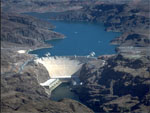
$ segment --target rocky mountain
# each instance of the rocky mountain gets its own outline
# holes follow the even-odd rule
[[[82,0],[30,0],[26,1],[20,0],[1,0],[3,12],[1,18],[1,58],[1,108],[3,113],[24,113],[28,112],[37,113],[92,113],[94,112],[85,106],[86,105],[96,112],[117,112],[150,113],[150,45],[149,29],[150,23],[149,15],[150,11],[149,6],[149,0]],[[48,73],[45,68],[41,65],[33,63],[34,56],[24,53],[18,53],[18,50],[29,50],[29,48],[34,49],[45,47],[50,47],[43,41],[64,37],[63,35],[53,31],[54,26],[48,23],[32,17],[15,13],[23,13],[26,12],[54,12],[49,14],[51,19],[59,19],[71,21],[78,21],[103,22],[107,31],[113,31],[122,32],[121,36],[111,41],[112,44],[119,45],[116,49],[117,53],[116,55],[106,56],[100,56],[98,61],[88,62],[82,67],[80,74],[80,79],[83,84],[74,88],[74,91],[79,95],[80,99],[85,105],[75,101],[67,99],[64,99],[58,102],[51,101],[45,92],[44,88],[39,85],[39,83],[49,79]],[[102,66],[99,60],[103,60],[104,64]]]
[[[98,65],[101,61],[94,62],[90,62],[84,65],[81,70],[80,75],[80,79],[83,84],[75,88],[75,91],[79,96],[82,102],[92,109],[97,112],[120,112],[145,113],[149,113],[150,111],[150,61],[150,57],[133,58],[125,57],[121,55],[114,55],[116,56],[104,57],[100,57],[101,60],[105,60],[105,62],[104,66]]]
[[[17,46],[28,48],[35,48],[50,47],[50,45],[45,44],[44,41],[49,40],[60,38],[64,38],[64,35],[55,32],[51,30],[54,29],[54,26],[49,23],[35,18],[30,16],[23,15],[11,13],[2,13],[1,22],[1,41],[3,42],[2,44],[2,48],[8,48],[8,45],[14,47],[19,47]]]
[[[84,4],[89,4],[89,2],[92,3],[92,2],[84,0],[30,0],[26,1],[22,0],[2,0],[2,7],[3,11],[13,12],[17,13],[28,12],[61,12],[69,10],[74,10],[81,9]]]
[[[3,11],[18,13],[27,12],[42,12],[40,13],[49,12],[60,12],[76,10],[82,9],[83,7],[88,5],[89,6],[96,4],[105,3],[112,3],[110,4],[115,3],[127,3],[135,0],[30,0],[26,1],[22,0],[2,0],[2,7]]]
[[[38,83],[42,83],[49,79],[49,76],[47,71],[43,65],[35,64],[33,61],[35,56],[24,53],[24,54],[17,53],[17,51],[13,51],[9,49],[2,49],[1,52],[1,112],[4,113],[55,113],[94,113],[93,111],[88,108],[84,105],[76,101],[68,99],[64,99],[59,101],[60,102],[55,102],[50,100],[49,97],[45,91],[45,89]]]

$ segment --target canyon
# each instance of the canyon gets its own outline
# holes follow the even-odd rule
[[[14,1],[6,0],[2,0],[1,37],[1,94],[2,100],[1,104],[2,112],[7,113],[11,112],[15,113],[34,112],[39,113],[43,112],[47,113],[51,112],[52,113],[83,113],[102,112],[130,112],[139,113],[137,112],[149,113],[150,99],[150,59],[149,48],[150,44],[149,27],[150,23],[149,14],[149,0],[138,0],[138,2],[134,0],[123,2],[107,2],[94,0],[84,1],[74,1],[67,0],[59,1],[45,0],[45,2],[39,0],[37,1],[28,1],[12,0]],[[75,86],[73,90],[77,95],[78,93],[80,99],[84,105],[74,100],[66,99],[61,100],[58,102],[51,101],[46,93],[44,88],[38,84],[44,82],[50,78],[48,72],[44,66],[40,64],[36,64],[32,61],[36,58],[36,55],[32,55],[27,52],[23,53],[18,53],[19,50],[29,51],[29,49],[35,50],[33,49],[52,47],[44,42],[47,40],[62,38],[62,40],[65,36],[59,33],[53,32],[54,26],[46,22],[33,17],[22,14],[15,14],[18,13],[24,13],[26,12],[43,12],[41,13],[51,12],[49,19],[73,21],[103,22],[107,31],[117,31],[122,32],[121,36],[111,41],[111,44],[119,45],[117,46],[115,55],[100,55],[96,61],[86,62],[82,67],[79,77],[83,84],[82,86]],[[100,60],[105,60],[106,64],[101,65]],[[24,66],[23,70],[20,68]]]

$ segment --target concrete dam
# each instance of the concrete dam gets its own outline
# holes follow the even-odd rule
[[[51,78],[43,83],[40,83],[41,86],[43,86],[49,90],[45,91],[49,94],[57,87],[63,82],[69,81],[70,79],[74,77],[78,77],[78,73],[79,73],[82,66],[82,65],[88,61],[92,60],[96,60],[96,58],[95,57],[79,56],[58,56],[60,57],[56,56],[52,57],[53,56],[48,56],[46,57],[38,58],[34,61],[37,63],[39,63],[43,65],[47,70],[49,74],[50,77]]]

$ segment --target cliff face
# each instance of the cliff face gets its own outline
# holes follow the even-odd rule
[[[22,15],[15,14],[11,13],[2,13],[1,24],[1,35],[2,47],[7,48],[8,44],[13,46],[13,47],[17,46],[24,47],[36,48],[37,47],[48,47],[48,45],[44,43],[44,41],[49,40],[51,40],[57,38],[62,38],[65,36],[63,35],[55,32],[49,29],[53,29],[54,27],[54,26],[47,22],[42,21],[33,17]]]
[[[97,67],[97,66],[94,62],[90,62],[84,65],[82,69],[81,70],[80,77],[81,81],[84,85],[77,87],[76,92],[79,96],[82,102],[84,103],[95,111],[100,112],[140,112],[147,113],[150,111],[149,107],[150,107],[150,65],[148,62],[150,62],[150,58],[148,57],[143,57],[139,59],[132,59],[126,58],[121,55],[117,55],[119,56],[114,56],[107,59],[105,65],[101,67]],[[98,60],[97,63],[99,62]]]

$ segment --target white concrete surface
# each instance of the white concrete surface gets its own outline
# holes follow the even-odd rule
[[[21,54],[27,53],[26,52],[26,50],[18,50],[17,52]]]
[[[42,58],[36,59],[35,61],[36,63],[40,63],[44,65],[47,70],[49,74],[51,79],[54,78],[69,78],[74,74],[80,69],[82,65],[79,61],[75,60],[70,60],[69,58],[63,57],[44,57]]]

